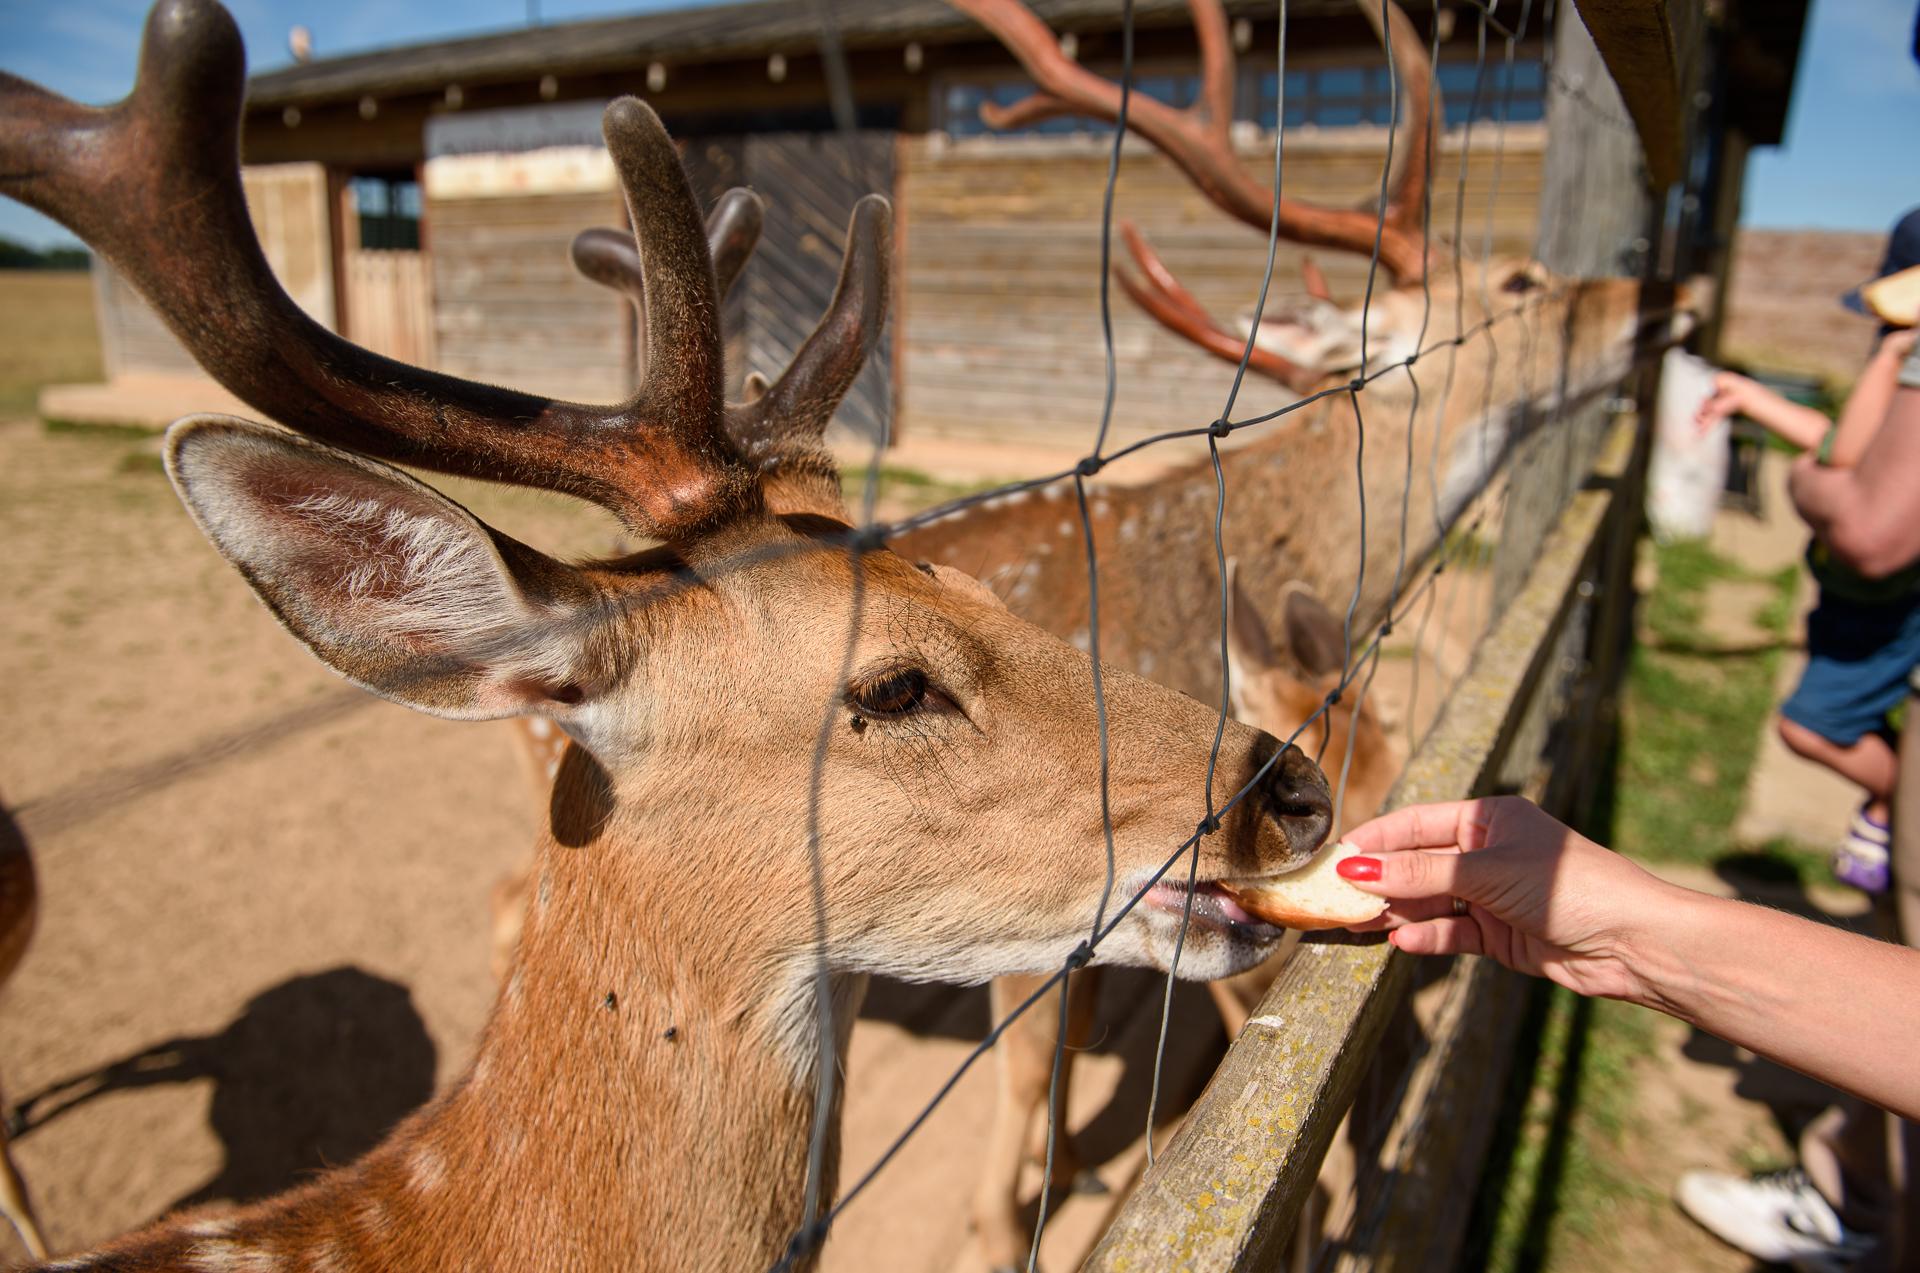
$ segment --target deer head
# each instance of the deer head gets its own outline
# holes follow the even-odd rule
[[[235,160],[245,61],[235,23],[213,0],[162,0],[149,16],[136,88],[124,102],[96,111],[0,75],[0,190],[61,220],[127,274],[211,375],[284,428],[202,415],[168,431],[166,468],[192,517],[295,637],[346,678],[396,702],[455,720],[537,715],[576,741],[557,779],[521,956],[467,1082],[362,1165],[286,1205],[324,1209],[358,1190],[401,1209],[401,1180],[470,1172],[492,1197],[504,1172],[544,1169],[504,1163],[497,1116],[517,1102],[555,1101],[550,1171],[489,1258],[534,1264],[541,1234],[631,1253],[689,1243],[725,1266],[767,1261],[797,1224],[814,1043],[816,930],[810,848],[819,849],[825,963],[849,996],[866,972],[958,981],[1053,967],[1083,938],[1107,881],[1090,661],[957,571],[909,561],[849,527],[806,456],[885,319],[888,207],[870,198],[854,212],[839,292],[786,372],[748,404],[723,401],[718,295],[750,248],[758,201],[737,191],[703,224],[668,135],[650,108],[628,97],[608,107],[603,125],[635,232],[589,238],[577,255],[588,272],[633,287],[644,313],[645,383],[627,403],[590,407],[459,380],[371,355],[308,320],[274,282],[247,219]],[[1117,668],[1106,673],[1118,896],[1142,888],[1198,823],[1215,713]],[[1301,864],[1328,832],[1329,792],[1315,764],[1256,730],[1229,724],[1219,757],[1222,790],[1255,785],[1200,846],[1199,880],[1269,875]],[[618,560],[564,564],[491,528],[392,463],[558,490],[604,505],[659,546]],[[1225,920],[1202,883],[1181,971],[1213,977],[1258,963],[1282,934]],[[1186,892],[1162,884],[1097,951],[1101,961],[1163,966],[1170,958]],[[490,1231],[444,1193],[349,1246],[378,1252],[420,1233],[420,1261]],[[271,1250],[290,1240],[282,1209],[235,1222]],[[644,1142],[667,1170],[628,1170],[623,1155]]]

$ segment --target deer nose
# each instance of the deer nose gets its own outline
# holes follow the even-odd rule
[[[1292,852],[1302,858],[1312,853],[1325,841],[1332,827],[1332,797],[1326,778],[1319,766],[1297,747],[1287,746],[1279,761],[1271,769],[1259,793],[1265,812],[1283,828]]]

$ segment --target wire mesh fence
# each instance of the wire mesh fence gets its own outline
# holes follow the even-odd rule
[[[1178,152],[1136,88],[1134,3],[1125,0],[1103,191],[1098,268],[1086,289],[1100,316],[1105,395],[1077,462],[890,521],[878,519],[886,430],[875,439],[854,524],[842,538],[854,583],[836,684],[848,684],[868,598],[866,554],[890,544],[914,556],[1052,499],[1071,546],[1007,596],[1085,601],[1060,632],[1089,653],[1098,782],[1080,797],[1098,808],[1105,881],[1078,940],[977,1044],[836,1197],[834,1155],[848,1002],[829,956],[828,861],[857,847],[824,834],[830,742],[846,704],[838,696],[822,704],[806,805],[817,1061],[802,1224],[776,1268],[810,1261],[973,1067],[1029,1012],[1054,1013],[1044,1159],[1026,1267],[1036,1268],[1054,1194],[1071,1005],[1065,990],[1143,906],[1172,899],[1176,922],[1160,963],[1151,1079],[1137,1114],[1150,1182],[1174,1179],[1183,1142],[1165,1145],[1163,1075],[1175,994],[1196,916],[1202,849],[1293,755],[1308,753],[1327,774],[1333,826],[1367,815],[1380,794],[1358,795],[1354,777],[1384,745],[1355,727],[1377,704],[1384,669],[1406,664],[1399,729],[1417,777],[1401,794],[1442,794],[1430,772],[1459,729],[1452,706],[1491,658],[1512,658],[1506,704],[1469,782],[1539,790],[1572,775],[1519,772],[1556,727],[1601,712],[1585,665],[1619,627],[1619,542],[1597,555],[1604,510],[1583,491],[1609,432],[1610,400],[1652,343],[1650,292],[1591,277],[1604,271],[1542,251],[1557,274],[1494,252],[1518,50],[1542,37],[1534,1],[1469,3],[1475,56],[1458,135],[1407,122],[1445,120],[1435,66],[1445,37],[1436,14],[1424,42],[1389,0],[1360,0],[1382,38],[1389,110],[1372,210],[1334,238],[1367,260],[1357,307],[1323,296],[1268,323],[1283,242],[1306,232],[1287,191],[1288,7],[1279,4],[1274,28],[1278,94],[1261,189],[1265,251],[1243,281],[1252,316],[1236,334],[1214,321],[1118,220],[1123,162],[1140,108],[1153,146]],[[1170,682],[1207,698],[1215,721],[1204,777],[1193,792],[1193,828],[1143,878],[1119,873],[1106,659],[1144,671],[1156,637],[1138,630],[1146,595],[1187,649]],[[1236,568],[1264,601],[1282,569],[1301,571],[1337,611],[1336,667],[1251,773],[1222,771],[1223,743],[1236,710],[1233,638]],[[1128,391],[1114,348],[1118,238],[1139,270],[1126,288],[1171,330],[1210,349],[1231,370],[1220,384],[1196,385],[1193,416],[1177,425],[1116,443],[1114,413]],[[1289,1155],[1284,1198],[1244,1224],[1270,1234],[1290,1227],[1311,1173],[1406,973],[1374,949],[1356,1008],[1331,1047],[1294,1067],[1329,1095]],[[1611,259],[1649,233],[1628,173],[1584,171],[1552,228]],[[1629,126],[1600,81],[1548,59],[1555,136],[1571,121],[1630,142]],[[858,86],[841,56],[831,0],[815,0],[834,114],[859,166]],[[1411,1108],[1400,1137],[1418,1141],[1438,1103],[1420,1095],[1440,1081],[1406,1068],[1385,1078],[1384,1109]],[[1121,461],[1184,445],[1205,455],[1141,487],[1098,481]],[[1333,957],[1309,951],[1287,966],[1254,1017],[1270,1031],[1275,1002],[1312,1006],[1304,969]],[[1460,1019],[1483,987],[1467,977],[1447,983],[1434,1018]],[[1240,163],[1241,137],[1217,126],[1196,164]],[[1244,391],[1256,376],[1287,386],[1285,402],[1241,413]],[[1234,1054],[1252,1083],[1285,1088],[1287,1075],[1254,1069],[1245,1048]],[[1606,534],[1632,541],[1625,505],[1604,514]],[[1349,1224],[1381,1224],[1386,1191]],[[1484,191],[1469,191],[1476,155],[1487,157]],[[1552,617],[1507,631],[1532,606]],[[1444,156],[1454,167],[1451,191],[1437,179]],[[1262,340],[1279,327],[1290,332],[1282,350]],[[1129,537],[1130,514],[1150,532]]]
[[[1112,283],[1117,186],[1134,98],[1134,5],[1125,3],[1095,280],[1105,363],[1105,399],[1086,454],[1070,468],[982,490],[884,525],[872,517],[884,442],[872,454],[856,545],[912,543],[914,534],[1058,488],[1070,489],[1086,592],[1079,638],[1093,658],[1107,883],[1083,941],[1064,953],[1057,969],[992,1027],[892,1140],[829,1204],[818,1183],[840,1075],[824,940],[824,892],[816,888],[820,1073],[806,1226],[794,1235],[779,1269],[806,1262],[970,1069],[1027,1013],[1058,999],[1041,1184],[1026,1267],[1035,1268],[1053,1199],[1054,1161],[1063,1114],[1056,1096],[1069,1035],[1066,982],[1164,879],[1185,880],[1179,930],[1166,965],[1151,1086],[1142,1116],[1151,1170],[1172,994],[1192,916],[1201,842],[1257,787],[1288,747],[1313,749],[1332,783],[1336,826],[1342,818],[1359,732],[1348,730],[1342,751],[1327,755],[1330,711],[1365,712],[1384,658],[1405,657],[1412,670],[1403,710],[1407,750],[1417,755],[1486,635],[1525,588],[1550,534],[1591,471],[1644,343],[1645,304],[1630,307],[1627,328],[1603,333],[1576,329],[1603,316],[1584,311],[1592,279],[1498,271],[1493,232],[1518,51],[1543,25],[1532,4],[1471,3],[1474,50],[1471,98],[1459,137],[1450,231],[1433,232],[1437,128],[1402,129],[1406,93],[1386,2],[1377,11],[1393,108],[1381,163],[1354,363],[1276,408],[1236,417],[1241,389],[1256,359],[1283,230],[1288,131],[1273,129],[1265,267],[1246,279],[1252,314],[1217,413],[1110,448],[1114,401],[1127,390],[1115,371]],[[1193,833],[1170,850],[1145,885],[1116,894],[1107,720],[1101,680],[1103,587],[1134,562],[1101,560],[1092,481],[1111,464],[1159,445],[1203,439],[1212,481],[1211,543],[1215,604],[1182,617],[1217,648],[1218,721]],[[1348,549],[1338,677],[1260,770],[1228,793],[1217,786],[1220,741],[1232,711],[1228,521],[1236,512],[1222,443],[1309,411],[1347,447],[1354,542]],[[1635,171],[1588,172],[1562,222],[1541,224],[1542,255],[1565,257],[1570,241],[1621,263],[1646,255],[1646,220]],[[1380,253],[1395,195],[1396,146],[1422,149],[1418,192],[1421,269],[1395,289],[1394,303],[1418,303],[1414,332],[1380,333],[1376,292],[1387,293]],[[1632,163],[1632,127],[1606,81],[1571,77],[1547,54],[1550,136],[1571,147],[1594,128],[1612,131]],[[1546,633],[1557,675],[1526,718],[1531,737],[1502,760],[1542,754],[1542,731],[1567,718],[1593,638],[1584,610]],[[1467,221],[1469,162],[1482,149],[1493,155],[1481,226]],[[1450,420],[1471,412],[1478,455],[1445,452]],[[1575,573],[1585,601],[1620,564],[1587,559]],[[1455,1018],[1477,987],[1468,976],[1451,981],[1436,1017]],[[1288,12],[1279,5],[1275,59],[1286,83]],[[1441,118],[1438,78],[1423,74],[1426,119]],[[1428,67],[1438,62],[1442,35],[1438,20],[1429,25]],[[1405,1099],[1413,1071],[1400,1073],[1389,1107]],[[1506,774],[1507,786],[1539,790],[1527,775]],[[858,91],[839,71],[828,78],[842,94]],[[1436,632],[1450,657],[1428,656]],[[829,705],[818,761],[835,718]],[[818,880],[823,843],[810,844]],[[1418,1139],[1423,1110],[1402,1137]],[[1266,460],[1284,467],[1290,458],[1282,448]],[[1549,20],[1571,20],[1564,4]]]

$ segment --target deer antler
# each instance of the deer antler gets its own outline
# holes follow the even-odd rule
[[[614,407],[580,405],[458,379],[382,358],[334,335],[299,311],[274,279],[251,228],[238,175],[238,131],[244,87],[244,54],[235,22],[214,0],[162,0],[148,17],[136,86],[127,99],[106,109],[85,108],[13,76],[0,74],[0,190],[58,219],[128,275],[204,368],[239,397],[289,428],[369,455],[452,473],[555,489],[601,503],[649,536],[681,541],[759,507],[758,484],[725,436],[715,271],[699,216],[672,143],[652,110],[631,97],[610,104],[602,124],[647,264],[647,378],[634,399]]]
[[[824,431],[878,339],[887,315],[890,217],[887,200],[872,194],[857,202],[848,226],[847,244],[836,290],[822,318],[781,375],[769,384],[750,384],[747,401],[727,405],[724,426],[737,452],[761,472],[828,479],[833,509],[839,508],[838,467],[823,444]],[[707,220],[707,238],[716,262],[720,294],[725,296],[752,253],[760,231],[761,203],[750,191],[737,188],[724,195]],[[644,315],[645,279],[633,237],[619,230],[594,229],[577,236],[572,249],[576,265],[589,279],[629,294]]]
[[[709,213],[705,227],[709,253],[713,261],[718,298],[727,296],[757,244],[764,220],[764,202],[748,188],[738,187],[728,190]],[[571,246],[572,259],[579,272],[592,281],[630,295],[645,318],[645,277],[639,248],[632,232],[597,226],[578,233]]]
[[[1311,391],[1321,373],[1256,344],[1248,355],[1246,338],[1221,327],[1166,266],[1133,223],[1123,221],[1121,228],[1130,253],[1143,274],[1139,280],[1121,268],[1114,274],[1129,297],[1159,323],[1209,353],[1237,365],[1246,353],[1249,368],[1282,382],[1299,394]]]
[[[1226,19],[1219,0],[1189,0],[1202,53],[1202,90],[1195,110],[1179,110],[1139,93],[1130,95],[1127,127],[1162,151],[1216,207],[1264,233],[1275,219],[1281,236],[1291,241],[1372,255],[1378,218],[1365,210],[1326,208],[1282,196],[1276,205],[1270,189],[1243,169],[1229,142],[1233,94],[1233,60],[1226,34]],[[1118,116],[1121,87],[1066,58],[1051,31],[1019,0],[950,0],[995,35],[1039,85],[1040,92],[1008,107],[983,106],[982,119],[994,129],[1018,126],[1064,114],[1082,114],[1114,123]],[[1380,243],[1380,261],[1397,282],[1419,276],[1425,258],[1418,230],[1425,171],[1424,146],[1406,145],[1399,149],[1414,152],[1396,174]],[[1431,69],[1412,24],[1391,0],[1385,0],[1408,136],[1420,139],[1429,128],[1428,87]],[[1359,0],[1364,9],[1375,0]]]
[[[1356,0],[1389,47],[1398,73],[1405,137],[1395,148],[1384,211],[1329,209],[1283,197],[1276,204],[1270,189],[1249,176],[1232,149],[1233,59],[1221,0],[1189,0],[1201,56],[1201,90],[1194,109],[1179,110],[1137,92],[1129,97],[1127,126],[1170,158],[1212,204],[1263,233],[1275,222],[1280,238],[1372,255],[1377,237],[1380,262],[1397,283],[1418,276],[1428,262],[1421,232],[1430,144],[1435,128],[1430,59],[1409,19],[1392,0]],[[1041,87],[1039,92],[1007,107],[983,105],[982,121],[999,130],[1066,114],[1081,114],[1117,121],[1121,88],[1066,59],[1048,28],[1018,0],[950,0],[997,36]],[[1208,353],[1237,365],[1247,351],[1247,339],[1219,325],[1157,255],[1136,226],[1124,220],[1120,225],[1140,278],[1116,267],[1116,277],[1129,296],[1157,322]],[[1322,369],[1307,368],[1256,344],[1247,356],[1248,366],[1304,394],[1314,386]],[[1310,262],[1302,264],[1308,293],[1326,300],[1325,276]]]

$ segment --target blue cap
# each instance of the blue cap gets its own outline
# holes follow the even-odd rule
[[[1920,265],[1920,207],[1907,212],[1895,225],[1890,235],[1880,268],[1869,283]],[[1865,283],[1841,296],[1840,301],[1844,307],[1854,312],[1871,317],[1875,316],[1866,304],[1861,293]]]

